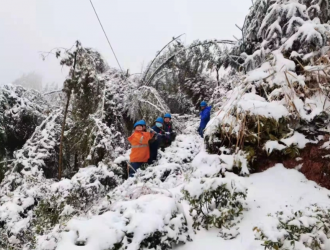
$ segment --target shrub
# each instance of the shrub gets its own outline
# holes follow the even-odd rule
[[[88,217],[73,218],[66,223],[65,227],[59,229],[55,232],[51,232],[47,237],[39,236],[37,241],[39,249],[50,249],[43,246],[55,245],[60,242],[56,249],[72,249],[78,246],[84,246],[91,249],[110,249],[108,250],[125,249],[140,250],[144,249],[165,250],[172,249],[173,245],[183,243],[191,240],[189,234],[186,219],[179,208],[175,198],[157,194],[151,194],[142,196],[135,200],[121,201],[112,205],[111,210],[101,214]]]
[[[243,208],[244,209],[241,198],[245,199],[247,191],[245,187],[242,186],[239,180],[241,178],[232,173],[226,173],[226,178],[211,178],[193,179],[184,187],[183,191],[185,199],[189,202],[191,207],[190,212],[193,218],[193,228],[199,230],[200,226],[207,229],[211,227],[222,228],[230,228],[234,226],[237,218],[242,215]]]
[[[315,205],[302,211],[297,211],[287,216],[280,212],[276,213],[276,217],[278,220],[277,228],[278,232],[276,232],[277,241],[262,229],[257,227],[253,229],[257,240],[261,240],[265,249],[284,250],[305,249],[318,250],[325,249],[329,249],[330,245],[330,210],[324,210]]]

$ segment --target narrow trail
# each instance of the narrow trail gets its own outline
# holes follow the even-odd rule
[[[254,227],[260,228],[268,235],[276,239],[278,232],[278,219],[273,215],[280,211],[287,214],[310,207],[313,203],[323,207],[330,207],[330,191],[320,187],[314,182],[307,180],[304,175],[294,169],[285,169],[280,163],[264,172],[246,177],[240,177],[230,172],[239,156],[225,153],[221,155],[211,155],[206,152],[204,142],[196,132],[196,120],[185,122],[183,131],[170,146],[160,153],[160,158],[157,164],[144,170],[138,170],[134,177],[124,181],[110,191],[105,191],[101,180],[117,178],[107,165],[91,166],[80,170],[74,177],[57,182],[45,179],[40,175],[35,183],[23,183],[21,188],[10,193],[0,210],[10,215],[9,225],[18,232],[24,227],[28,227],[34,213],[28,211],[27,218],[20,218],[21,207],[15,203],[15,197],[21,197],[23,206],[31,205],[37,194],[54,206],[59,206],[61,220],[54,225],[46,227],[44,233],[36,236],[36,247],[22,249],[51,250],[116,250],[120,249],[135,250],[145,249],[208,250],[226,249],[233,250],[263,250],[262,241],[255,240]],[[192,187],[192,191],[203,192],[206,187],[198,185],[216,179],[226,180],[229,185],[236,181],[247,188],[247,198],[243,201],[244,210],[236,225],[226,232],[232,232],[237,237],[228,241],[219,236],[220,229],[199,230],[195,232],[192,226],[193,222],[189,213],[190,205],[183,197],[182,188]],[[82,209],[70,205],[72,197],[82,204]],[[224,178],[216,177],[220,171],[226,174]],[[48,212],[39,219],[49,218]],[[23,197],[22,192],[29,192]],[[128,156],[129,152],[121,160]],[[39,194],[44,190],[45,194]],[[10,209],[15,206],[16,210]]]
[[[56,250],[76,249],[83,250],[87,249],[100,250],[114,245],[121,241],[118,239],[125,238],[121,244],[127,245],[127,250],[139,249],[139,246],[144,244],[148,235],[152,235],[156,231],[168,233],[162,237],[162,241],[167,242],[166,236],[171,234],[173,239],[175,235],[182,235],[176,240],[185,242],[188,236],[193,232],[185,226],[185,217],[188,216],[184,210],[180,201],[182,197],[181,189],[186,180],[193,171],[192,162],[196,155],[202,150],[204,146],[202,138],[189,126],[188,129],[178,136],[171,146],[165,149],[165,153],[160,151],[160,159],[156,166],[151,166],[144,170],[138,170],[134,177],[127,180],[113,190],[109,192],[107,196],[99,201],[89,210],[89,214],[73,218],[67,223],[66,232],[62,232]],[[130,234],[134,235],[131,239],[129,236]],[[81,242],[78,248],[77,242]]]
[[[308,181],[299,171],[286,169],[280,164],[262,173],[252,175],[241,179],[248,188],[248,193],[242,219],[235,228],[231,229],[239,233],[235,239],[225,240],[219,236],[219,229],[202,230],[194,232],[192,225],[193,221],[189,213],[190,205],[183,198],[181,190],[184,185],[190,182],[191,178],[204,178],[219,170],[219,166],[224,164],[221,157],[217,155],[210,155],[205,152],[203,140],[190,127],[186,134],[178,135],[175,142],[161,154],[161,158],[156,166],[149,167],[145,170],[136,172],[136,176],[125,181],[113,190],[100,202],[90,209],[90,215],[73,218],[67,223],[66,232],[61,232],[61,239],[58,244],[57,250],[75,249],[80,250],[101,250],[113,246],[119,242],[129,250],[136,250],[142,246],[147,247],[152,246],[153,242],[158,242],[155,246],[166,244],[177,250],[216,250],[220,247],[229,250],[263,250],[262,241],[255,240],[253,228],[257,226],[263,229],[271,235],[276,233],[277,220],[270,215],[282,210],[288,213],[304,208],[316,203],[322,207],[329,206],[330,191],[317,186],[314,182]],[[155,232],[163,232],[160,238],[155,236]],[[191,243],[187,241],[187,237],[192,239]],[[77,246],[77,242],[81,242],[81,246]]]

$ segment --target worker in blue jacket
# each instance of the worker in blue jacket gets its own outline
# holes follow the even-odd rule
[[[164,139],[165,135],[165,133],[163,129],[164,122],[163,118],[159,117],[158,117],[155,122],[155,124],[152,128],[152,131],[155,132],[155,136],[153,141],[151,141],[149,145],[150,151],[150,157],[148,161],[148,164],[152,164],[153,163],[157,160],[158,150]]]
[[[200,105],[201,109],[200,115],[201,119],[199,129],[198,127],[198,131],[201,137],[203,138],[204,129],[205,129],[210,119],[210,114],[212,106],[207,106],[207,103],[204,101],[202,101]]]

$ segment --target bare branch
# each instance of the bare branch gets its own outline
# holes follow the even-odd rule
[[[43,51],[39,51],[40,54],[43,60],[45,60],[50,54],[54,55],[57,54],[52,51],[62,51],[67,52],[69,51],[74,47],[76,43],[75,41],[75,44],[70,47],[69,49],[67,48],[62,47],[58,47],[54,48],[47,52]]]
[[[236,24],[235,25],[236,27],[242,31],[242,28],[240,27]]]
[[[234,38],[238,41],[240,40],[233,35]]]

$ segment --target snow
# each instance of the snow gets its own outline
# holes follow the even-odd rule
[[[200,144],[202,140],[203,139],[199,138],[195,135],[178,135],[175,140],[169,148],[166,148],[164,153],[160,151],[159,153],[160,153],[162,157],[159,161],[159,164],[174,163],[181,163],[188,162],[192,161],[194,156],[196,155],[200,148]]]
[[[179,228],[181,224],[176,221],[183,219],[182,215],[177,217],[172,216],[178,212],[176,201],[175,199],[164,195],[148,194],[150,195],[144,195],[135,200],[124,201],[120,201],[111,206],[111,210],[101,215],[96,215],[89,218],[76,218],[69,221],[64,232],[60,234],[60,241],[57,248],[58,250],[75,249],[97,250],[110,249],[123,240],[124,244],[128,246],[127,250],[137,250],[144,239],[148,236],[152,236],[155,231],[168,232],[170,237],[176,238],[179,234]],[[128,240],[129,233],[134,236],[132,240]]]
[[[295,169],[287,170],[280,164],[262,173],[241,177],[231,172],[236,165],[241,165],[240,174],[246,176],[249,172],[244,152],[240,151],[233,153],[224,147],[220,148],[221,155],[210,155],[205,150],[203,141],[192,128],[195,124],[190,122],[189,133],[177,135],[177,140],[164,152],[160,152],[160,158],[158,164],[142,171],[138,170],[135,177],[129,179],[112,190],[105,192],[104,187],[100,184],[101,178],[113,177],[114,173],[102,164],[98,167],[91,166],[81,169],[71,180],[66,179],[50,184],[46,184],[48,195],[55,194],[61,196],[63,202],[68,195],[83,188],[92,202],[88,209],[79,211],[76,207],[66,204],[60,213],[61,219],[66,222],[57,225],[44,235],[37,235],[37,250],[53,250],[76,249],[97,250],[110,249],[120,242],[129,250],[138,250],[146,239],[156,237],[154,232],[162,232],[160,239],[167,244],[177,244],[185,242],[184,246],[176,245],[176,249],[184,250],[197,249],[216,249],[220,247],[225,249],[262,250],[261,242],[255,239],[253,228],[258,227],[271,239],[275,240],[285,233],[277,229],[278,220],[268,214],[274,214],[279,211],[283,211],[288,214],[292,211],[305,208],[315,203],[322,207],[330,206],[329,191],[319,187],[313,182],[309,181]],[[191,196],[198,197],[206,190],[215,189],[223,184],[231,193],[238,192],[247,193],[247,198],[244,203],[244,211],[236,226],[229,229],[211,229],[207,232],[203,229],[194,235],[192,228],[192,220],[189,214],[189,204],[183,200],[182,189],[187,190]],[[18,235],[28,229],[32,217],[20,218],[19,214],[33,202],[38,190],[31,188],[27,191],[29,196],[12,199],[2,200],[0,208],[0,220],[8,221],[7,228],[13,233]],[[302,149],[309,141],[302,133],[294,132],[287,138],[280,141],[288,146],[295,144]],[[275,141],[268,141],[265,146],[270,152],[276,149],[280,150],[287,146]],[[265,101],[254,93],[248,93],[242,96],[241,100]],[[230,240],[225,240],[218,235],[229,234],[237,238]],[[209,215],[220,216],[224,211],[214,209]],[[313,223],[309,218],[302,218],[299,223]],[[94,191],[104,195],[98,199],[94,196]],[[16,235],[9,239],[12,243],[17,241]],[[187,242],[188,236],[194,238],[192,243]],[[126,155],[118,159],[125,159]],[[184,225],[187,219],[188,226]]]
[[[330,26],[324,23],[322,10],[316,1],[308,8],[300,1],[273,1],[259,0],[254,2],[251,13],[257,17],[249,16],[243,31],[249,41],[254,41],[248,54],[243,51],[238,62],[245,61],[241,66],[242,71],[233,76],[230,69],[219,69],[220,79],[218,83],[206,76],[206,84],[189,80],[184,87],[192,91],[193,95],[200,93],[214,102],[217,109],[207,127],[205,133],[209,138],[207,142],[216,142],[215,151],[219,154],[212,155],[206,152],[204,142],[196,133],[197,122],[188,115],[184,124],[180,124],[184,129],[171,146],[159,154],[158,162],[144,170],[140,168],[134,176],[125,181],[120,178],[120,165],[129,159],[130,149],[125,152],[124,127],[117,124],[109,127],[99,119],[93,118],[97,132],[90,152],[85,153],[92,163],[99,148],[107,153],[106,160],[95,166],[82,167],[71,179],[63,179],[58,182],[45,176],[46,170],[52,166],[46,160],[54,155],[50,152],[57,145],[61,123],[50,117],[45,117],[47,105],[40,101],[43,110],[36,113],[44,122],[36,129],[34,134],[22,148],[14,153],[13,172],[7,174],[0,187],[0,232],[6,243],[11,243],[15,249],[28,249],[32,236],[36,241],[36,250],[61,250],[72,249],[99,250],[119,248],[133,250],[160,247],[149,245],[159,241],[164,246],[181,250],[204,249],[262,250],[261,232],[274,242],[283,239],[288,232],[279,226],[278,218],[288,221],[289,225],[299,227],[316,226],[319,222],[315,217],[314,204],[322,208],[330,207],[330,191],[319,187],[316,183],[309,181],[299,172],[303,165],[302,159],[296,158],[297,164],[294,169],[289,170],[278,164],[264,172],[250,175],[246,152],[239,150],[247,146],[258,147],[250,141],[242,147],[238,147],[240,133],[249,133],[245,117],[255,121],[261,117],[275,120],[279,123],[287,122],[289,132],[274,140],[264,134],[260,146],[270,154],[276,150],[280,151],[294,145],[299,149],[305,148],[307,144],[316,142],[306,138],[302,131],[317,133],[320,125],[324,110],[328,113],[330,103],[323,92],[322,80],[326,73],[321,75],[319,86],[311,86],[311,79],[321,70],[327,71],[327,65],[315,65],[314,60],[321,55],[327,56],[329,48],[324,47]],[[105,105],[114,106],[112,117],[121,117],[124,111],[132,121],[140,118],[140,107],[149,118],[167,112],[170,108],[161,97],[162,93],[151,87],[142,86],[136,81],[124,79],[114,70],[106,76],[97,77],[106,81],[104,92],[110,96]],[[235,225],[231,228],[201,230],[194,234],[189,210],[193,207],[184,200],[184,190],[196,198],[211,190],[215,190],[221,185],[233,193],[247,193],[247,199],[242,202],[244,210],[234,221]],[[37,106],[33,101],[20,95],[21,91],[19,87],[6,86],[1,91],[21,102],[12,105],[10,112],[16,118],[23,112]],[[43,233],[36,233],[37,223],[44,215],[38,216],[40,201],[44,202],[57,212],[58,218],[54,225],[42,226]],[[313,233],[301,235],[294,248],[298,250],[310,249],[303,244],[310,243]],[[208,212],[214,218],[227,213],[229,209],[223,206]],[[317,232],[322,240],[322,249],[330,249],[330,242],[324,234]],[[226,135],[233,147],[225,148],[226,141],[217,135],[221,132]],[[306,68],[298,72],[298,63],[301,58]],[[330,149],[330,142],[326,141],[319,149]],[[288,220],[299,209],[302,214]],[[233,240],[223,240],[225,235],[234,236]],[[256,126],[250,135],[257,137]],[[193,237],[194,242],[188,243],[189,237]],[[284,247],[291,247],[286,240]],[[61,121],[60,109],[57,116]],[[311,13],[317,15],[311,20]],[[39,97],[30,92],[30,96]],[[330,130],[324,126],[323,131]],[[118,124],[122,121],[116,118]]]
[[[301,149],[305,147],[307,143],[311,143],[311,141],[307,139],[306,139],[304,135],[298,132],[295,132],[291,137],[284,139],[280,140],[288,146],[294,145],[298,145],[296,146]]]
[[[157,231],[161,232],[165,230],[164,228],[170,223],[172,214],[177,210],[175,199],[161,195],[145,195],[136,200],[124,202],[118,202],[113,208],[123,212],[123,216],[129,220],[129,222],[123,230],[128,233],[134,233],[134,238],[132,243],[128,248],[128,250],[133,250],[138,249],[140,244],[146,235],[150,235]]]
[[[182,195],[180,190],[184,181],[184,170],[188,169],[192,160],[200,150],[202,140],[195,134],[183,134],[177,136],[176,141],[162,153],[157,166],[150,167],[143,171],[138,170],[134,177],[129,179],[108,193],[91,207],[83,214],[70,206],[64,206],[61,216],[77,215],[64,224],[48,234],[48,237],[38,237],[38,249],[43,250],[54,246],[54,238],[58,249],[90,249],[97,250],[110,249],[121,242],[129,250],[137,250],[146,240],[159,237],[163,244],[169,245],[176,243],[186,242],[188,238],[188,230],[185,225],[185,218],[179,200]],[[105,176],[113,176],[112,172],[107,171],[104,164],[97,168],[92,166],[82,169],[70,180],[64,180],[52,185],[51,189],[55,192],[60,192],[66,196],[68,191],[72,192],[82,185],[88,193],[92,184],[97,190],[101,187],[98,183],[98,175]],[[89,185],[88,179],[95,175],[96,180]],[[161,236],[157,236],[156,232],[160,232]]]
[[[239,233],[235,240],[225,240],[219,237],[219,230],[212,229],[208,231],[202,229],[195,235],[191,234],[193,242],[175,248],[180,250],[201,249],[216,249],[220,247],[226,249],[259,250],[263,249],[260,241],[255,240],[252,228],[258,227],[271,239],[275,240],[284,233],[277,230],[277,220],[269,215],[282,210],[286,213],[307,207],[315,203],[322,207],[326,207],[330,205],[329,197],[330,191],[319,187],[314,182],[308,181],[299,171],[286,169],[280,164],[262,173],[250,175],[249,177],[240,177],[232,173],[225,172],[225,178],[218,177],[208,178],[215,175],[233,165],[234,159],[232,155],[208,155],[201,146],[199,153],[194,155],[191,165],[193,170],[189,179],[177,178],[173,181],[172,177],[168,178],[164,183],[156,181],[158,176],[162,176],[165,171],[169,170],[173,171],[181,168],[182,158],[177,156],[173,158],[179,163],[164,163],[169,157],[162,158],[163,164],[147,169],[145,176],[143,171],[138,171],[135,177],[130,179],[113,191],[115,202],[110,206],[110,210],[100,215],[94,215],[90,217],[80,217],[72,219],[61,234],[57,249],[99,249],[110,248],[124,237],[123,232],[131,232],[135,235],[127,249],[138,249],[140,243],[144,240],[146,235],[152,234],[155,230],[162,231],[167,231],[169,235],[175,236],[178,232],[172,230],[174,221],[171,220],[171,214],[182,209],[178,207],[176,198],[182,188],[189,191],[193,196],[199,196],[203,191],[224,184],[232,191],[236,190],[243,191],[248,190],[247,194],[246,205],[247,210],[243,212],[243,219],[238,225],[238,231],[228,229],[227,233],[231,232],[235,235]],[[189,140],[197,140],[194,136],[188,136],[186,142],[182,137],[173,148],[168,148],[167,153],[173,156],[182,153],[178,148],[190,146]],[[295,143],[300,147],[309,142],[300,133],[294,134],[285,141],[288,145]],[[189,205],[183,200],[183,215],[188,218],[188,226],[191,226],[192,222],[189,216]],[[139,190],[139,194],[128,198],[133,190]],[[167,182],[166,192],[161,190]],[[303,223],[313,223],[306,219]],[[154,176],[155,180],[149,180]],[[156,188],[159,184],[161,188]],[[216,213],[215,209],[212,213]]]
[[[194,198],[198,198],[201,194],[207,190],[214,190],[223,185],[233,194],[235,192],[240,192],[245,193],[246,189],[244,185],[244,178],[236,175],[232,173],[227,172],[226,174],[225,172],[225,178],[218,177],[214,178],[205,178],[191,179],[189,183],[184,186],[183,189],[189,192],[190,196]]]
[[[323,149],[330,149],[330,140],[326,141],[324,143],[320,148]]]
[[[283,54],[278,50],[274,51],[273,50],[273,54],[275,58],[276,64],[275,62],[275,66],[276,72],[293,71],[295,71],[296,65],[295,67],[295,63],[291,60],[284,58]]]
[[[63,192],[71,190],[73,186],[71,182],[72,181],[68,179],[64,179],[60,181],[53,184],[52,183],[51,190],[54,192],[59,192],[63,193]]]
[[[281,117],[285,117],[289,115],[289,113],[287,109],[277,101],[270,102],[258,100],[248,99],[243,100],[239,101],[238,104],[239,111],[244,110],[242,111],[248,112],[252,113],[251,114],[263,116],[269,118],[273,118],[277,120],[281,118]]]
[[[269,76],[270,74],[268,72],[264,72],[264,70],[258,69],[256,70],[255,70],[248,72],[246,80],[250,82],[255,81],[257,81],[265,78]]]
[[[303,24],[294,35],[293,35],[284,43],[283,47],[286,51],[292,48],[294,41],[298,40],[305,41],[317,40],[317,41],[319,45],[323,45],[323,40],[322,36],[319,32],[318,29],[322,29],[322,26],[314,23],[311,21],[307,21],[303,23]]]
[[[230,240],[224,240],[218,236],[218,230],[214,229],[207,231],[202,229],[195,235],[193,235],[193,241],[175,249],[180,250],[202,250],[206,249],[211,250],[215,250],[220,248],[231,250],[263,250],[264,248],[259,241],[254,240],[253,228],[256,226],[263,229],[271,238],[277,240],[278,234],[276,226],[278,222],[275,218],[269,216],[269,214],[274,214],[279,211],[284,211],[288,213],[306,208],[315,203],[321,207],[326,208],[330,206],[330,198],[329,200],[330,191],[324,188],[319,187],[313,182],[306,179],[304,175],[293,169],[285,169],[282,164],[277,164],[276,166],[261,173],[254,174],[244,180],[248,189],[247,197],[246,201],[248,210],[244,212],[242,221],[239,225],[239,234],[236,239]],[[189,207],[186,202],[183,204],[187,215]],[[192,221],[188,218],[188,222],[191,226]]]
[[[195,170],[193,174],[193,176],[198,177],[209,177],[214,175],[217,174],[223,170],[223,164],[221,164],[221,160],[219,155],[210,155],[204,151],[205,152],[200,152],[194,159],[192,162],[192,166]]]
[[[308,143],[314,143],[316,142],[306,139],[306,137],[304,135],[298,132],[293,132],[295,133],[291,136],[285,139],[281,139],[280,142],[283,144],[281,144],[277,141],[267,141],[265,144],[265,149],[267,152],[269,154],[276,150],[280,151],[292,145],[296,145],[299,149],[303,149],[306,145]]]
[[[278,141],[267,141],[265,145],[265,149],[268,154],[272,153],[274,149],[275,150],[279,150],[280,151],[286,148],[287,147],[283,145],[278,143]]]
[[[107,212],[100,216],[96,216],[89,219],[86,218],[74,219],[69,222],[67,226],[68,231],[61,234],[62,239],[59,243],[56,249],[58,250],[77,249],[89,250],[104,249],[111,249],[119,240],[124,234],[122,230],[125,224],[125,220],[120,220],[120,215],[116,213],[111,212]],[[77,246],[76,243],[85,244],[82,246]]]
[[[294,168],[299,171],[303,166],[303,163],[299,164],[299,165]]]
[[[241,175],[248,175],[249,172],[246,160],[243,152],[241,150],[235,154],[229,154],[226,149],[222,149],[222,155],[214,155],[206,153],[204,148],[201,148],[201,151],[196,156],[193,160],[191,164],[193,171],[192,176],[197,178],[206,177],[211,177],[220,173],[223,173],[228,170],[232,171],[235,166],[236,168],[238,164],[241,163]]]
[[[74,209],[71,205],[65,205],[65,207],[64,207],[62,212],[61,215],[61,216],[72,215],[70,214],[74,213],[75,210]]]
[[[227,75],[229,74],[229,73],[232,69],[230,66],[225,69],[223,66],[221,66],[218,72],[219,79],[221,79]],[[214,79],[216,79],[216,75],[214,71],[213,75]]]

